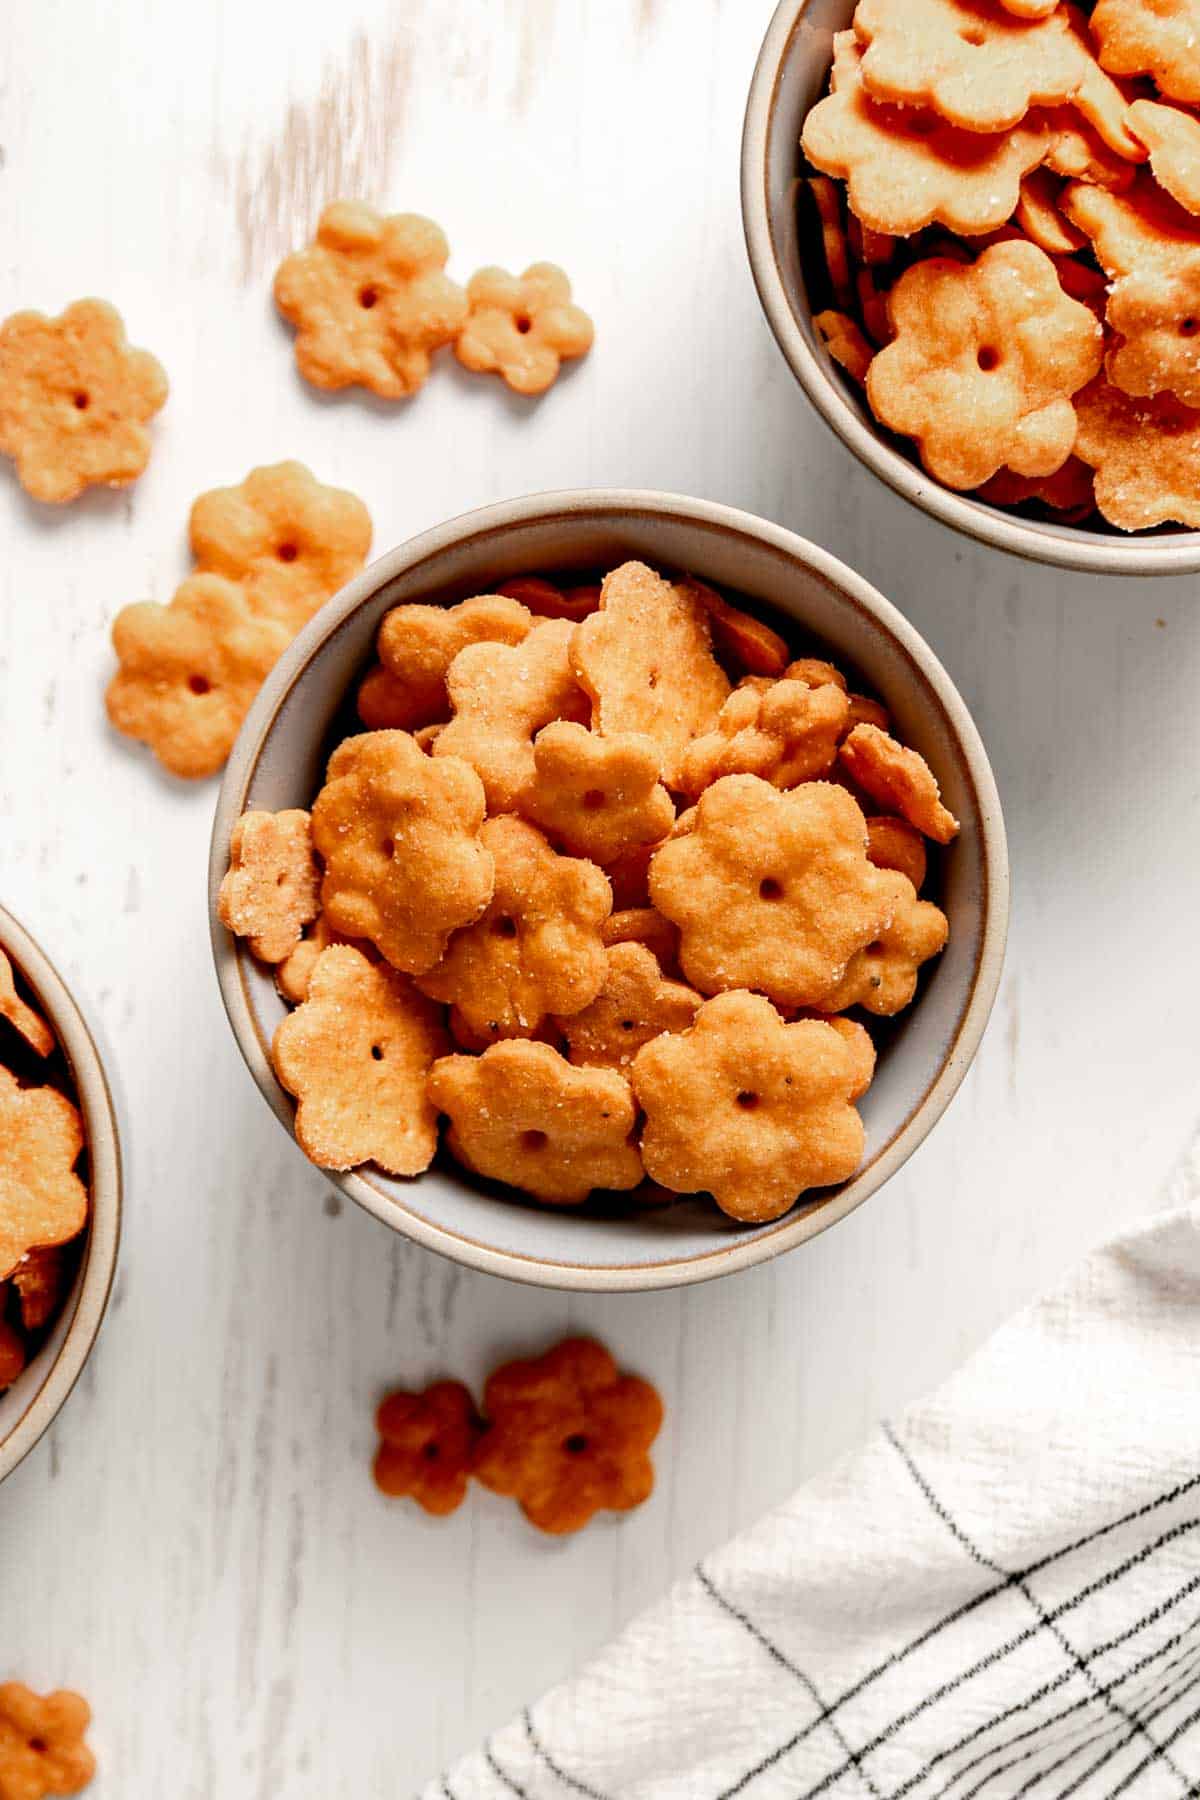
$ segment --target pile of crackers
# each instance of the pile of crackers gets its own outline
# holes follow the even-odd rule
[[[856,1104],[871,1082],[876,1054],[863,1018],[894,1016],[914,999],[920,967],[945,947],[947,919],[918,893],[926,878],[925,839],[948,844],[958,829],[923,758],[891,735],[887,713],[824,659],[794,655],[776,631],[708,587],[629,562],[582,588],[528,576],[450,606],[407,604],[387,614],[357,702],[366,730],[337,746],[310,811],[248,812],[236,826],[219,904],[222,920],[275,972],[279,991],[295,1008],[274,1034],[274,1069],[297,1101],[296,1137],[319,1166],[342,1169],[371,1161],[390,1173],[416,1177],[433,1161],[443,1118],[448,1153],[475,1173],[554,1205],[655,1184],[667,1195],[707,1193],[736,1220],[777,1218],[804,1192],[848,1179],[861,1159],[865,1134]]]
[[[1200,25],[1193,0],[1098,0],[1088,15],[1067,0],[858,0],[851,29],[836,35],[829,94],[807,116],[801,146],[818,175],[811,180],[832,301],[814,319],[831,355],[862,386],[877,421],[910,442],[926,469],[944,485],[1001,506],[1032,506],[1068,522],[1099,518],[1127,532],[1174,522],[1200,527],[1200,116]]]

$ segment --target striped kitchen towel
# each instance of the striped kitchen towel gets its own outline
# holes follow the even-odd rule
[[[700,1567],[583,1672],[534,1704],[425,1792],[425,1800],[853,1800],[1002,1800],[1006,1797],[1160,1800],[1200,1795],[1200,1206],[1192,1204],[1152,1220],[1091,1257],[1066,1285],[1010,1323],[944,1388]]]

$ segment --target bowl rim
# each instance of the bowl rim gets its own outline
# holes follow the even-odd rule
[[[885,630],[930,683],[957,742],[979,804],[984,897],[979,951],[956,1034],[947,1048],[940,1069],[889,1145],[841,1191],[818,1207],[789,1214],[737,1245],[651,1263],[592,1265],[553,1263],[486,1244],[404,1211],[352,1171],[321,1171],[335,1187],[389,1227],[467,1267],[537,1286],[576,1291],[633,1292],[688,1285],[762,1263],[820,1234],[867,1200],[916,1150],[945,1110],[973,1060],[992,1008],[1003,965],[1009,910],[1009,875],[1006,836],[998,793],[985,748],[965,703],[931,648],[904,616],[863,578],[830,553],[770,521],[718,503],[651,490],[596,488],[537,493],[475,509],[423,532],[380,557],[327,604],[286,650],[265,683],[231,753],[216,805],[209,859],[210,934],[221,997],[238,1047],[263,1096],[294,1141],[293,1106],[275,1076],[257,1028],[243,975],[243,952],[218,919],[216,894],[228,864],[228,844],[284,699],[321,648],[350,615],[400,574],[412,572],[449,550],[512,527],[559,520],[616,521],[636,513],[748,537],[798,561],[822,577]]]
[[[743,229],[753,280],[773,335],[793,373],[819,415],[857,459],[909,503],[948,526],[980,542],[1036,563],[1086,573],[1123,576],[1188,574],[1200,570],[1200,531],[1174,533],[1164,539],[1089,533],[1066,526],[1055,527],[1053,535],[1043,535],[1020,518],[947,489],[865,424],[830,370],[821,363],[799,327],[789,297],[771,219],[768,190],[771,143],[782,76],[810,0],[779,0],[761,46],[748,94],[741,145],[741,190]]]
[[[59,972],[19,920],[0,905],[0,946],[33,990],[68,1062],[84,1122],[89,1160],[90,1217],[83,1269],[69,1325],[47,1374],[16,1423],[0,1441],[0,1483],[17,1468],[54,1421],[70,1395],[96,1343],[113,1288],[122,1227],[123,1193],[122,1155],[114,1100],[97,1045],[78,1005]]]

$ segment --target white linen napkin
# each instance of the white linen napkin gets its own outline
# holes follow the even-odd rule
[[[1011,1322],[938,1392],[705,1563],[576,1677],[554,1690],[424,1791],[428,1800],[832,1800],[947,1800],[1137,1796],[1141,1800],[1200,1795],[1200,1204],[1156,1217],[1093,1255],[1065,1285]]]

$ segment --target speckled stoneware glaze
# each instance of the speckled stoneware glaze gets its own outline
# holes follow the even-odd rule
[[[711,1202],[693,1198],[673,1206],[569,1210],[540,1207],[472,1178],[444,1157],[417,1182],[387,1178],[371,1167],[328,1179],[395,1230],[474,1268],[548,1286],[601,1290],[647,1289],[709,1279],[766,1260],[815,1236],[872,1195],[917,1147],[946,1107],[972,1060],[994,999],[1001,970],[1008,914],[1008,870],[1001,809],[987,757],[964,703],[929,648],[894,607],[832,556],[771,523],[703,501],[641,491],[580,491],[531,497],[490,507],[442,525],[381,558],[325,607],[284,655],[262,690],[230,759],[216,811],[210,870],[213,945],[224,1002],[242,1054],[267,1100],[290,1129],[293,1103],[272,1074],[267,1047],[284,1010],[270,977],[217,921],[216,901],[234,823],[245,808],[308,807],[320,785],[330,728],[367,663],[382,615],[400,601],[454,602],[522,573],[605,570],[634,557],[666,571],[687,571],[744,599],[793,639],[843,658],[889,707],[901,736],[927,755],[964,830],[943,861],[940,898],[951,919],[951,942],[880,1058],[877,1078],[862,1105],[869,1143],[863,1166],[854,1179],[769,1225],[749,1229],[725,1218]]]
[[[54,1031],[71,1070],[83,1123],[90,1169],[91,1212],[87,1239],[75,1284],[48,1339],[13,1385],[0,1398],[0,1483],[31,1450],[62,1409],[96,1341],[111,1290],[117,1258],[121,1217],[121,1157],[114,1104],[95,1042],[72,996],[40,948],[12,916],[0,908],[0,947],[27,982],[37,1006]]]
[[[805,115],[827,90],[834,33],[851,25],[856,0],[781,0],[767,33],[751,85],[743,135],[741,180],[744,227],[751,267],[768,321],[793,373],[820,414],[858,459],[902,496],[938,520],[981,541],[1030,560],[1084,572],[1119,575],[1178,574],[1200,570],[1200,532],[1174,530],[1130,536],[1105,527],[1077,528],[1003,511],[938,485],[874,420],[862,394],[830,358],[814,330],[806,273],[823,268],[815,225],[809,237],[798,216],[799,142]]]

